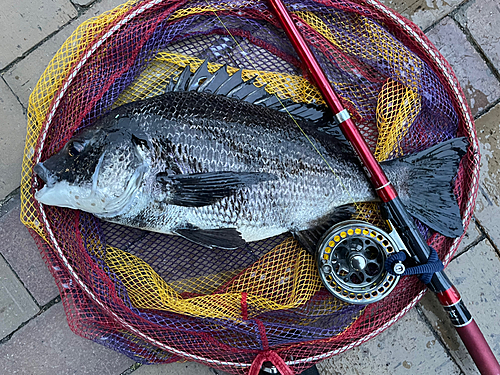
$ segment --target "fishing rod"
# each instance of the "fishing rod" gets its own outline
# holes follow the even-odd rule
[[[426,265],[430,259],[437,258],[435,250],[430,247],[421,235],[394,188],[370,150],[363,137],[351,119],[348,111],[344,108],[315,57],[294,22],[282,0],[267,0],[301,60],[306,66],[314,82],[321,92],[328,106],[332,111],[340,129],[353,148],[360,161],[363,168],[382,203],[382,211],[385,218],[394,224],[395,228],[415,262],[421,265]],[[479,328],[464,303],[458,291],[443,271],[434,272],[427,285],[437,296],[441,304],[448,313],[450,319],[479,370],[482,375],[500,375],[500,366]]]

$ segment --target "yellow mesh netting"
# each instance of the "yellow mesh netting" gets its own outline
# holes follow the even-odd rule
[[[203,5],[199,5],[195,7],[181,9],[173,13],[170,19],[175,20],[195,14],[220,12],[220,11],[229,10],[236,8],[242,8],[246,6],[252,4],[252,0],[245,1],[241,1],[236,4],[221,2],[217,5],[211,4]]]
[[[108,247],[105,259],[106,264],[124,283],[132,303],[136,308],[157,309],[201,317],[235,319],[250,318],[267,311],[295,308],[304,304],[319,290],[321,285],[313,258],[303,250],[291,237],[275,248],[250,267],[240,271],[209,275],[199,278],[185,279],[169,285],[145,262],[139,258],[119,249]],[[207,294],[184,299],[180,294],[194,290],[198,293],[206,292]],[[226,285],[223,292],[216,293],[215,288],[234,276],[236,272],[240,273]],[[246,298],[247,312],[242,312],[242,298]],[[344,305],[339,302],[338,308]]]
[[[422,62],[413,54],[408,51],[396,48],[394,39],[387,37],[385,33],[380,32],[380,26],[359,15],[350,15],[356,19],[355,26],[348,30],[350,32],[335,33],[322,19],[334,25],[341,23],[345,28],[348,24],[339,17],[333,14],[322,14],[321,17],[312,12],[296,12],[295,14],[300,17],[315,30],[329,41],[338,50],[343,52],[344,56],[349,56],[371,60],[385,60],[402,65],[391,72],[397,76],[398,81],[389,78],[379,94],[377,109],[377,120],[379,131],[376,154],[377,160],[382,161],[388,158],[390,153],[398,146],[398,141],[405,136],[408,128],[414,121],[421,108],[420,97],[416,92],[419,83],[409,78],[403,73],[409,68],[415,71],[422,69]],[[336,61],[345,71],[352,71],[356,68],[340,58]],[[370,41],[370,49],[362,47],[362,40]],[[403,154],[397,152],[393,155],[401,156]],[[361,49],[354,46],[360,46],[361,42]]]
[[[398,82],[391,79],[388,80],[381,90],[376,110],[379,135],[376,150],[374,154],[378,161],[382,161],[391,158],[402,156],[402,152],[400,144],[401,139],[405,136],[411,124],[413,123],[421,108],[420,96],[411,89],[405,87]]]
[[[132,0],[96,17],[89,19],[80,25],[63,44],[45,70],[30,96],[28,111],[28,118],[27,135],[21,175],[21,221],[28,227],[34,230],[46,240],[46,236],[37,218],[32,196],[30,192],[34,152],[40,133],[42,125],[46,119],[50,108],[53,104],[54,98],[73,67],[80,60],[81,56],[99,36],[126,13],[138,1]]]
[[[342,49],[343,44],[345,46],[347,45],[341,41],[343,40],[338,40],[337,36],[335,35],[321,19],[321,18],[312,12],[302,11],[294,12],[294,14],[300,17],[310,26],[326,38],[337,48]]]
[[[403,85],[413,88],[418,88],[420,83],[414,79],[415,75],[404,74],[409,69],[416,71],[423,69],[423,63],[416,55],[405,49],[397,48],[398,41],[386,34],[381,26],[360,15],[351,14],[350,16],[354,22],[345,22],[345,15],[336,13],[318,15],[311,12],[296,12],[296,14],[320,34],[333,44],[336,48],[346,53],[346,55],[358,57],[362,59],[384,60],[399,64],[392,72]],[[342,32],[338,32],[328,27],[327,23],[334,25],[338,24],[342,24]],[[363,42],[369,43],[370,48],[363,48]],[[343,69],[349,66],[342,66]]]
[[[377,161],[381,162],[390,158],[399,157],[403,155],[400,145],[400,141],[406,134],[408,129],[415,119],[421,108],[420,96],[410,89],[405,87],[398,82],[389,78],[383,87],[378,97],[376,112],[377,125],[379,133],[376,148],[374,155]],[[367,221],[381,228],[388,229],[386,224],[382,217],[377,203],[360,203],[356,205],[356,214],[355,219]]]
[[[143,260],[123,250],[110,246],[104,247],[96,236],[90,236],[87,240],[87,250],[94,256],[103,260],[124,284],[133,305],[137,308],[156,309],[200,317],[235,319],[249,318],[267,311],[294,308],[304,305],[320,289],[321,285],[313,258],[291,239],[285,241],[248,268],[167,283]],[[73,67],[96,38],[134,5],[134,0],[81,25],[62,46],[47,68],[30,97],[27,140],[23,164],[21,193],[23,202],[21,217],[24,224],[33,229],[46,240],[46,236],[37,218],[30,189],[34,151],[42,126],[57,93]],[[397,142],[404,134],[404,130],[418,112],[419,96],[397,82],[389,80],[380,94],[377,114],[380,134],[377,156],[382,161],[393,152],[397,152]],[[193,71],[204,61],[196,57],[170,52],[159,52],[149,63],[147,67],[119,97],[114,106],[120,105],[160,94],[169,81],[177,76],[187,64]],[[319,91],[304,78],[284,73],[243,69],[242,74],[245,80],[257,75],[256,86],[266,85],[266,90],[283,98],[290,98],[299,102],[324,103]],[[341,43],[319,17],[309,12],[296,12],[301,17],[339,49],[347,48],[344,39]],[[358,205],[359,218],[380,224],[380,217],[375,205]],[[224,9],[220,7],[183,9],[173,14],[173,20],[190,14]],[[222,64],[209,63],[208,68],[213,74]],[[196,297],[183,297],[183,293],[198,293]],[[246,300],[246,311],[242,311],[242,299]],[[229,74],[234,73],[238,68],[228,67]],[[327,314],[332,312],[332,307],[329,303]],[[344,303],[338,302],[338,310]],[[386,53],[387,46],[381,45]]]

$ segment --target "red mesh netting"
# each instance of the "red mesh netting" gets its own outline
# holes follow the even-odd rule
[[[183,359],[196,361],[236,374],[247,374],[253,361],[264,353],[277,353],[295,373],[374,337],[414,306],[423,295],[426,287],[415,278],[403,278],[389,297],[365,307],[339,302],[321,286],[313,258],[286,235],[260,241],[232,252],[204,249],[181,238],[133,229],[103,222],[87,213],[39,205],[33,197],[41,182],[33,175],[33,166],[61,149],[76,131],[91,125],[114,106],[159,94],[168,81],[189,64],[194,67],[207,59],[212,70],[224,63],[231,69],[242,68],[244,77],[258,71],[260,83],[278,96],[302,102],[323,102],[317,90],[303,76],[304,68],[264,1],[153,1],[130,2],[80,26],[51,62],[30,98],[28,133],[23,168],[22,195],[23,201],[22,220],[30,229],[60,289],[70,327],[75,333],[118,351],[142,363],[167,363]],[[441,141],[459,136],[466,136],[471,144],[459,170],[455,188],[466,228],[470,221],[476,195],[479,165],[478,144],[470,112],[451,68],[418,28],[375,1],[294,0],[286,2],[332,84],[374,152],[381,160],[425,149]],[[444,262],[448,264],[460,241],[444,237],[421,227]]]

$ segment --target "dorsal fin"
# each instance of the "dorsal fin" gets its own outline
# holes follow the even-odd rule
[[[194,73],[191,73],[189,65],[185,67],[175,83],[171,81],[165,90],[166,92],[177,91],[191,91],[204,92],[231,97],[257,105],[264,106],[282,112],[286,112],[303,119],[314,121],[321,119],[324,115],[326,108],[313,104],[297,103],[290,100],[279,99],[276,95],[270,94],[265,90],[265,86],[258,87],[254,84],[257,78],[257,75],[246,81],[243,80],[241,69],[231,75],[227,72],[227,66],[225,65],[220,68],[212,75],[208,70],[208,60],[205,60]]]
[[[242,78],[242,72],[243,71],[239,70],[233,74],[216,89],[214,93],[220,95],[227,95],[231,90],[244,82]]]
[[[233,97],[242,100],[242,99],[253,91],[257,89],[258,88],[254,85],[255,79],[256,81],[256,76],[255,76],[250,79],[246,81],[242,81],[239,85],[235,87],[227,93],[228,98],[229,97]]]
[[[191,77],[188,84],[187,91],[193,91],[198,90],[202,83],[206,80],[212,77],[212,74],[209,73],[208,68],[208,60],[205,60],[195,72]]]
[[[191,74],[190,69],[188,64],[181,73],[172,91],[176,92],[179,91],[186,91],[186,87]]]
[[[248,95],[243,98],[243,100],[252,103],[257,104],[256,102],[261,99],[269,96],[270,95],[266,92],[265,87],[267,85],[262,85],[264,86],[256,87],[254,91],[250,92]]]
[[[269,95],[265,98],[264,98],[257,100],[254,104],[262,105],[263,106],[270,107],[275,104],[280,102],[278,98],[274,95]]]
[[[200,86],[199,91],[202,92],[208,92],[213,93],[220,87],[222,83],[228,80],[230,76],[227,71],[227,65],[225,65],[220,68],[213,74],[211,78],[208,79]]]

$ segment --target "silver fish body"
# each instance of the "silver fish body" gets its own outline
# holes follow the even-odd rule
[[[170,234],[178,234],[209,246],[232,247],[234,236],[247,241],[255,241],[290,231],[300,231],[312,228],[347,203],[373,201],[376,197],[358,162],[347,145],[336,138],[318,130],[318,123],[299,116],[292,117],[278,110],[219,93],[174,90],[147,100],[127,104],[112,111],[97,123],[78,134],[57,154],[35,167],[35,172],[47,183],[35,196],[38,202],[87,211],[105,220],[133,227]],[[413,178],[414,164],[397,161],[388,164],[385,170],[405,201],[410,201],[412,188],[407,182]],[[446,169],[457,168],[459,159],[451,163]],[[464,146],[455,145],[456,156]]]

